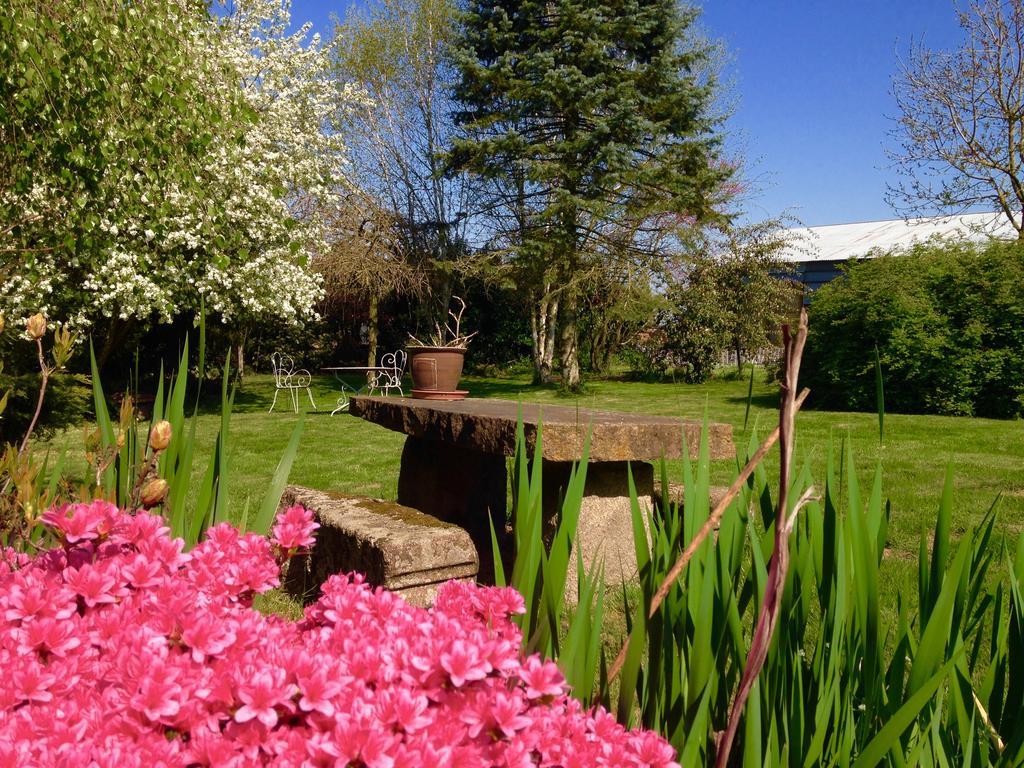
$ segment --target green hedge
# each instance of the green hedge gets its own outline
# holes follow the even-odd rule
[[[992,242],[986,245],[933,242],[846,266],[845,275],[816,291],[810,306],[810,329],[802,378],[814,391],[813,400],[817,406],[832,409],[871,410],[876,408],[874,350],[877,344],[884,378],[886,410],[1008,418],[1024,416],[1024,244]]]

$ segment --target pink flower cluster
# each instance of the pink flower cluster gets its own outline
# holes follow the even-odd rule
[[[363,768],[525,766],[675,766],[673,750],[653,732],[626,731],[604,710],[586,711],[566,695],[563,678],[554,663],[519,656],[520,633],[509,617],[524,608],[516,591],[451,583],[443,587],[432,610],[415,608],[386,590],[368,588],[359,577],[333,577],[299,623],[253,611],[251,597],[279,584],[279,558],[311,544],[314,524],[308,511],[295,507],[279,516],[272,541],[220,524],[189,554],[170,536],[162,518],[144,513],[129,515],[104,502],[53,509],[44,516],[63,544],[33,557],[0,551],[0,768],[19,766],[359,766]]]

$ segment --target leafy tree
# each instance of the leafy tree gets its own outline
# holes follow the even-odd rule
[[[322,288],[307,264],[310,255],[325,245],[325,213],[337,204],[347,153],[341,136],[328,128],[339,106],[362,98],[354,89],[340,89],[331,72],[329,55],[306,27],[290,34],[287,7],[276,0],[239,0],[223,14],[211,15],[202,4],[84,0],[81,6],[15,0],[13,18],[4,18],[0,42],[5,74],[2,86],[4,142],[0,190],[6,250],[16,254],[0,284],[0,302],[17,315],[40,309],[80,327],[103,324],[109,352],[132,324],[144,325],[193,312],[202,300],[227,323],[264,317],[296,322],[312,315]]]
[[[801,244],[793,242],[781,219],[771,219],[752,224],[725,228],[717,232],[705,231],[697,240],[699,249],[695,258],[696,268],[688,280],[692,284],[703,284],[688,301],[704,303],[703,313],[718,312],[727,347],[735,354],[738,369],[741,373],[745,353],[758,351],[776,344],[778,329],[785,318],[796,313],[803,292],[796,283],[784,277],[788,266],[779,258],[783,251]]]
[[[44,3],[33,0],[13,0],[0,19],[0,232],[5,298],[29,314],[38,309],[54,312],[71,286],[80,286],[118,241],[121,231],[107,220],[112,209],[127,219],[145,209],[154,180],[190,193],[197,192],[197,162],[213,140],[210,129],[224,107],[241,107],[241,101],[211,103],[196,75],[202,64],[190,56],[192,36],[207,22],[204,10],[196,4],[147,2],[133,3],[84,1],[79,4]],[[69,279],[53,274],[59,263]]]
[[[577,320],[588,260],[609,258],[606,239],[623,228],[636,233],[640,250],[659,216],[671,211],[701,220],[715,217],[714,202],[730,172],[719,160],[718,124],[711,110],[715,81],[704,76],[711,49],[692,33],[697,11],[681,8],[672,0],[644,0],[626,5],[605,0],[555,0],[551,2],[512,2],[508,0],[471,0],[452,56],[460,72],[455,92],[464,109],[456,117],[466,134],[454,142],[449,164],[498,183],[517,234],[509,248],[535,304],[534,329],[549,328],[555,306],[559,323],[563,386],[576,390],[580,385]],[[535,331],[535,361],[544,359],[538,346],[549,342]]]
[[[665,303],[665,297],[656,293],[652,288],[654,277],[649,270],[640,268],[630,263],[610,262],[605,269],[594,274],[584,287],[581,303],[580,324],[581,347],[586,350],[590,370],[597,373],[607,373],[610,369],[612,357],[654,318]]]
[[[1024,0],[976,0],[957,12],[965,39],[958,51],[931,51],[920,42],[912,47],[895,80],[894,94],[901,114],[894,133],[899,145],[889,155],[906,179],[888,189],[889,202],[906,215],[931,215],[936,208],[954,214],[979,206],[1003,212],[1012,222],[1020,238],[1024,240],[1024,132],[1021,127],[1021,116],[1024,112]]]
[[[687,253],[685,263],[668,282],[665,297],[668,307],[659,312],[655,324],[633,345],[634,356],[645,355],[649,360],[644,364],[649,370],[662,372],[672,366],[685,381],[700,382],[707,380],[718,365],[725,350],[733,350],[740,371],[746,355],[778,344],[776,334],[781,323],[798,308],[801,296],[799,285],[784,277],[787,266],[779,260],[781,250],[795,246],[780,218],[753,224],[692,233],[685,241]]]
[[[672,283],[667,292],[669,307],[658,314],[655,337],[660,343],[648,353],[659,359],[662,370],[673,366],[677,375],[689,383],[701,383],[708,380],[720,363],[722,353],[729,345],[729,316],[724,310],[724,302],[715,262],[704,260],[693,264],[686,279]]]

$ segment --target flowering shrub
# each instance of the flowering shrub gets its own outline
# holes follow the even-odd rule
[[[351,109],[368,106],[362,90],[335,78],[331,48],[308,25],[292,25],[290,3],[279,0],[219,0],[215,3],[112,3],[97,0],[40,13],[36,0],[14,2],[13,23],[0,26],[0,70],[13,74],[0,85],[0,111],[17,116],[12,128],[0,124],[0,238],[19,266],[0,273],[0,305],[17,317],[36,311],[65,318],[79,332],[102,320],[166,323],[204,307],[226,321],[260,318],[299,324],[311,318],[323,292],[319,276],[305,265],[327,245],[327,212],[338,207],[349,172],[349,152],[338,123]],[[69,125],[74,128],[74,152],[67,151]]]
[[[587,711],[565,694],[564,680],[554,663],[519,656],[520,635],[509,617],[525,608],[516,591],[452,583],[443,587],[432,610],[416,609],[386,590],[369,588],[359,576],[333,577],[299,623],[261,614],[251,608],[252,596],[277,586],[282,561],[313,542],[311,513],[295,506],[278,517],[271,540],[218,524],[192,552],[183,553],[181,539],[170,539],[162,518],[142,512],[132,516],[103,501],[52,509],[43,518],[62,544],[32,557],[5,550],[0,563],[0,767],[33,765],[202,766],[486,766],[673,766],[673,751],[652,732],[628,732],[603,710]]]

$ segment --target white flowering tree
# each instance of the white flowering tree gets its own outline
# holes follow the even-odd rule
[[[223,14],[177,14],[174,21],[178,48],[170,58],[175,76],[189,78],[189,86],[153,100],[157,107],[174,112],[183,123],[199,114],[191,135],[181,131],[173,152],[138,152],[131,162],[113,152],[88,200],[104,202],[89,224],[90,237],[47,234],[46,228],[8,225],[5,235],[13,260],[1,279],[0,301],[17,314],[41,309],[83,328],[97,322],[109,323],[108,339],[116,343],[117,329],[133,323],[164,322],[195,310],[203,300],[208,310],[230,324],[256,318],[300,322],[312,316],[322,292],[319,278],[307,265],[325,242],[325,215],[338,204],[346,175],[346,146],[330,122],[361,96],[332,77],[330,54],[307,26],[289,35],[289,6],[276,0],[235,0]],[[28,186],[2,190],[14,218],[53,222],[67,207],[59,180],[43,167]],[[137,90],[141,73],[132,72],[114,87]],[[125,15],[125,38],[138,33]],[[157,4],[140,3],[141,11],[157,13]],[[140,122],[161,117],[141,109]],[[117,127],[128,134],[134,125]]]

